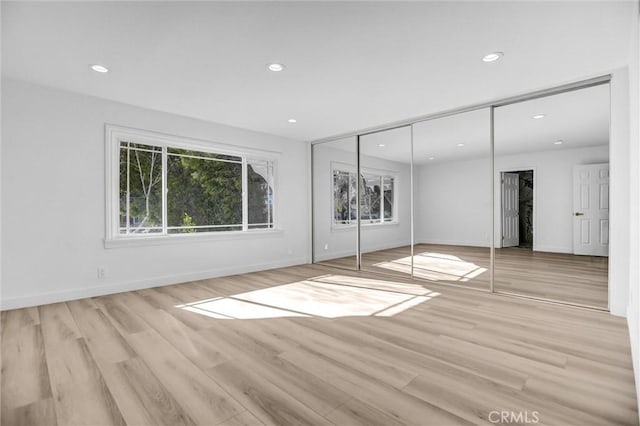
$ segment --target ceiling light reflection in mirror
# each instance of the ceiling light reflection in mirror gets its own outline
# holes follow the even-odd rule
[[[610,112],[609,85],[599,85],[584,89],[572,91],[513,104],[495,109],[496,130],[494,143],[496,156],[512,155],[550,150],[583,148],[601,145],[609,139],[609,118]],[[563,143],[570,140],[571,144]]]

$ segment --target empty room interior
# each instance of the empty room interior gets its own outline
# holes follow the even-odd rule
[[[489,2],[483,1],[369,2],[1,1],[1,140],[0,425],[457,425],[480,424],[639,425],[640,337],[640,20],[638,0]]]

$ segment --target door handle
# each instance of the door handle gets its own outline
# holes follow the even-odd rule
[[[581,212],[576,212],[575,211],[574,216],[582,216],[585,214]]]

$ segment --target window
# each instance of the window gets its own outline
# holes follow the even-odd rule
[[[396,222],[396,218],[394,194],[394,187],[396,180],[394,175],[387,173],[363,171],[360,176],[360,195],[361,199],[360,212],[361,223],[367,224]],[[357,214],[356,186],[358,182],[355,172],[338,168],[333,168],[333,225],[346,225],[355,224],[357,220]]]
[[[262,157],[256,152],[239,153],[213,148],[204,143],[151,133],[107,126],[109,155],[120,160],[116,163],[111,161],[108,166],[112,176],[108,184],[119,189],[117,200],[113,197],[109,214],[113,221],[106,238],[111,239],[180,234],[211,233],[230,231],[244,231],[274,228],[274,183],[275,159]]]
[[[351,173],[347,171],[334,170],[333,175],[334,207],[334,224],[349,224],[356,221],[357,208],[356,189],[357,180],[355,173]]]

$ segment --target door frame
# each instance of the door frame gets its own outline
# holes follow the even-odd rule
[[[496,168],[495,183],[494,193],[500,194],[496,201],[494,208],[494,214],[497,215],[497,222],[501,225],[494,230],[494,244],[495,248],[502,248],[503,211],[502,194],[502,178],[504,173],[512,173],[531,170],[533,173],[533,205],[532,214],[533,238],[532,251],[537,251],[537,191],[538,187],[537,182],[537,170],[535,166],[525,166],[521,167],[506,167]]]

